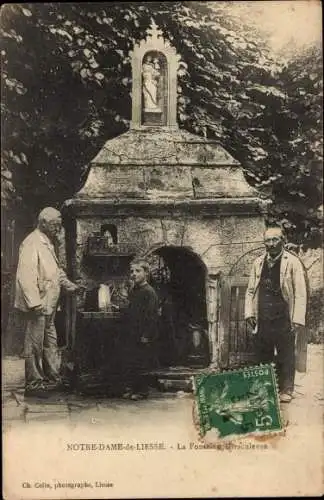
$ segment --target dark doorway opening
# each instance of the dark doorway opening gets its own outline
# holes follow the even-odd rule
[[[160,317],[159,358],[162,367],[183,366],[207,366],[209,362],[209,350],[206,293],[206,267],[199,257],[188,248],[165,246],[156,250],[149,256],[152,263],[152,284],[158,293],[160,302]]]

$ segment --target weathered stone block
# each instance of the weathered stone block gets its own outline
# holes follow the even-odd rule
[[[228,165],[226,164],[234,165],[239,163],[218,144],[214,142],[206,140],[204,138],[190,134],[187,131],[186,134],[181,141],[175,141],[175,147],[177,154],[177,159],[178,163],[192,165],[196,165],[198,164],[203,165],[207,164],[212,165]]]
[[[116,166],[106,165],[104,166],[94,166],[89,175],[86,185],[86,189],[81,189],[78,193],[78,197],[87,196],[85,197],[103,198],[109,195],[113,197],[123,194],[139,197],[144,196],[145,181],[144,177],[143,168],[131,166]]]
[[[241,168],[228,166],[230,167],[192,167],[192,180],[195,198],[214,198],[227,196],[226,197],[256,196],[255,190],[250,187],[245,180]]]
[[[180,198],[185,196],[192,197],[193,193],[190,167],[176,166],[171,168],[167,166],[158,166],[150,167],[146,167],[144,171],[145,175],[145,182],[147,195],[151,198],[172,197]]]
[[[162,230],[163,238],[163,243],[165,246],[172,245],[176,246],[180,246],[180,247],[184,245],[186,240],[186,235],[190,227],[186,219],[179,220],[165,219],[160,220]]]
[[[138,253],[142,253],[146,251],[151,247],[158,243],[163,241],[162,227],[160,219],[143,218],[135,217],[129,217],[123,221],[124,228],[126,241],[136,246]]]

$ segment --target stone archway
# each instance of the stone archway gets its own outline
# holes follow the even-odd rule
[[[163,366],[207,366],[209,362],[209,348],[206,291],[207,269],[200,257],[190,249],[182,246],[161,246],[157,248],[151,249],[146,253],[145,258],[150,262],[152,271],[152,284],[158,293],[160,301],[160,334],[159,345],[160,361]]]

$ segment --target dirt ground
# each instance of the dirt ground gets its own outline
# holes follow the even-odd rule
[[[294,398],[291,403],[282,405],[282,416],[286,426],[283,435],[256,440],[247,438],[239,440],[236,444],[247,446],[254,443],[261,448],[257,452],[240,449],[220,452],[213,450],[197,450],[201,443],[192,419],[193,399],[191,394],[152,393],[148,400],[138,401],[84,397],[72,394],[53,398],[42,403],[24,401],[23,395],[24,367],[22,358],[6,358],[3,362],[3,424],[5,452],[10,449],[10,455],[5,462],[5,478],[14,473],[15,477],[28,479],[35,476],[50,481],[54,480],[47,467],[54,467],[56,477],[75,478],[111,478],[116,486],[113,490],[101,488],[94,490],[89,497],[89,491],[82,490],[77,494],[72,490],[63,491],[67,498],[104,498],[139,496],[150,497],[158,491],[158,496],[226,496],[319,495],[323,488],[323,438],[322,427],[324,397],[323,382],[323,360],[324,348],[320,345],[309,345],[307,371],[304,375],[297,372]],[[136,454],[109,453],[110,460],[106,454],[83,452],[78,449],[68,452],[68,446],[70,442],[77,443],[119,442],[128,443],[165,443],[167,449],[162,452],[140,451]],[[63,498],[58,489],[52,491],[50,497],[47,490],[22,489],[20,478],[13,489],[16,498]],[[147,478],[147,469],[154,480],[156,490],[152,491],[152,483]],[[20,450],[19,457],[11,452],[16,448]],[[126,481],[120,470],[128,471]],[[105,472],[108,463],[109,475]],[[30,455],[30,448],[35,451]]]

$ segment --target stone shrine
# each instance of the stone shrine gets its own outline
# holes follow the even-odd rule
[[[238,361],[243,362],[253,357],[253,346],[249,345],[242,316],[242,305],[250,263],[259,251],[264,227],[264,204],[245,180],[241,165],[215,141],[195,135],[179,128],[177,121],[177,72],[180,59],[175,50],[163,37],[161,31],[153,24],[145,39],[135,46],[132,53],[132,119],[129,131],[107,142],[92,161],[88,177],[82,189],[64,204],[68,270],[72,279],[82,278],[87,284],[89,293],[77,301],[71,297],[67,310],[68,346],[77,348],[79,331],[86,330],[91,344],[98,335],[100,347],[92,363],[94,369],[100,361],[108,364],[106,352],[113,350],[120,312],[127,297],[129,263],[134,256],[143,256],[152,263],[152,284],[158,292],[161,303],[161,340],[160,344],[161,376],[170,377],[208,366],[217,367],[234,366]],[[111,304],[104,311],[94,305],[90,292],[105,283],[109,290]]]

